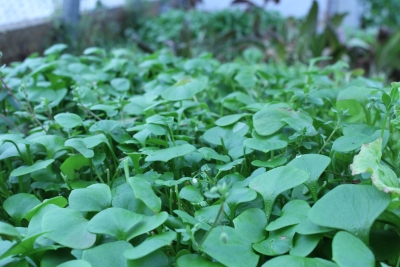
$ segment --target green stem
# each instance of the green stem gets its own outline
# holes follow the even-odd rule
[[[198,246],[200,250],[202,246],[205,241],[211,232],[213,228],[215,228],[224,209],[223,207],[224,207],[225,202],[222,202],[220,208],[216,217],[214,221],[212,226],[211,227],[207,232],[201,241],[198,245]]]
[[[387,111],[385,115],[384,121],[382,127],[380,137],[383,138],[384,132],[386,125],[387,119],[389,115],[389,111]]]

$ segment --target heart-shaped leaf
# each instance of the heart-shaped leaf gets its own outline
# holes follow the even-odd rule
[[[171,101],[178,101],[192,98],[198,93],[202,91],[207,87],[208,79],[208,78],[204,76],[200,78],[184,78],[178,81],[177,83],[170,87],[165,90],[161,95],[163,99]]]
[[[265,109],[261,110],[254,114],[253,118],[254,128],[257,132],[259,134],[263,136],[267,136],[273,134],[282,128],[287,124],[281,120],[283,119],[292,117],[292,113],[290,111],[283,109],[270,107]]]
[[[309,205],[306,201],[302,200],[296,199],[291,201],[290,201],[283,207],[281,215],[279,218],[269,224],[266,229],[268,231],[272,231],[288,226],[297,224],[301,222],[308,217],[307,216],[307,215],[310,209]]]
[[[31,194],[22,193],[11,196],[4,201],[3,206],[4,210],[9,214],[15,223],[19,226],[22,219],[25,215],[28,212],[33,208],[41,203],[39,199],[35,196]]]
[[[311,267],[339,267],[334,263],[323,259],[317,258],[306,258],[297,256],[285,255],[284,256],[276,257],[268,261],[261,266],[264,267],[280,267],[284,266],[299,267],[306,267],[304,266]]]
[[[109,208],[102,211],[95,215],[90,221],[88,225],[88,230],[93,233],[98,234],[105,234],[113,237],[118,240],[122,240],[129,241],[128,236],[129,231],[134,225],[138,223],[143,219],[144,215],[137,214],[125,209],[119,208]]]
[[[293,245],[293,238],[295,233],[294,226],[289,226],[281,229],[269,232],[268,238],[260,243],[253,244],[253,248],[258,252],[262,254],[272,256],[281,255],[286,253],[290,250]]]
[[[153,230],[163,224],[168,218],[168,213],[166,212],[162,212],[158,214],[153,216],[145,216],[140,223],[136,224],[130,229],[128,233],[127,238],[129,240],[135,237]]]
[[[334,236],[332,243],[332,259],[341,267],[375,267],[375,258],[373,254],[365,244],[359,239],[353,235],[347,232],[341,231]]]
[[[185,155],[194,151],[196,151],[195,147],[189,144],[185,144],[183,145],[177,146],[164,149],[142,152],[145,154],[147,154],[147,158],[146,156],[145,161],[162,161],[166,162],[174,158],[180,157]]]
[[[145,203],[147,207],[153,211],[155,213],[156,213],[160,212],[161,208],[161,200],[154,192],[149,182],[142,178],[135,176],[136,177],[131,177],[127,180],[131,186],[136,197]]]
[[[65,143],[64,145],[67,147],[71,147],[75,149],[80,153],[86,158],[93,158],[94,154],[94,151],[90,149],[88,149],[85,143],[82,139],[78,138],[74,138],[72,139],[68,139]]]
[[[160,249],[157,250],[141,258],[133,260],[127,260],[127,267],[138,267],[147,266],[168,267],[170,266],[168,256]]]
[[[311,209],[307,217],[314,223],[318,225],[346,230],[358,237],[365,243],[368,244],[370,228],[375,220],[386,208],[390,202],[390,197],[389,195],[377,190],[374,186],[366,185],[340,185],[322,197]]]
[[[84,250],[82,255],[82,259],[88,262],[93,266],[108,266],[123,267],[127,266],[126,262],[126,258],[124,256],[124,251],[133,247],[129,242],[123,241],[117,241],[115,242],[111,242],[99,245],[89,249]]]
[[[301,155],[295,158],[286,165],[288,166],[292,166],[305,171],[310,174],[310,177],[304,184],[310,191],[315,202],[318,198],[318,180],[323,171],[327,168],[331,161],[329,157],[323,155],[315,154],[304,154],[306,155]]]
[[[20,176],[24,175],[46,168],[46,167],[54,162],[54,159],[48,159],[50,160],[40,161],[39,161],[30,166],[24,166],[17,169],[14,169],[10,174],[10,176]]]
[[[44,236],[64,246],[76,249],[86,249],[90,247],[95,243],[96,239],[96,235],[89,232],[87,228],[89,221],[84,218],[80,212],[72,209],[67,209],[59,208],[54,210],[49,211],[43,216],[42,225],[43,231],[47,232]]]
[[[244,146],[256,150],[266,153],[270,151],[281,149],[287,147],[287,143],[286,141],[278,140],[273,140],[269,141],[261,140],[253,138],[249,138],[244,141]]]
[[[315,248],[318,244],[322,238],[323,236],[322,234],[304,235],[300,234],[296,234],[293,241],[293,246],[290,250],[289,254],[295,256],[307,257]]]
[[[57,265],[57,267],[92,267],[92,265],[88,262],[84,260],[78,259],[77,260],[73,260],[65,262],[61,264]]]
[[[124,252],[124,256],[127,258],[132,260],[141,258],[153,252],[158,249],[168,245],[170,245],[171,242],[176,239],[176,232],[170,231],[152,236],[146,239],[144,242],[137,246],[129,249]]]
[[[0,221],[0,236],[4,237],[5,236],[9,238],[19,238],[21,237],[19,232],[11,225]]]
[[[42,145],[46,148],[47,153],[47,157],[50,159],[54,158],[55,154],[59,151],[65,149],[64,145],[65,139],[59,136],[53,135],[42,135],[44,136],[39,136],[32,139],[30,141],[38,143]]]
[[[113,78],[110,83],[112,87],[118,91],[123,91],[121,92],[128,91],[130,87],[130,81],[128,79],[124,78]]]
[[[198,203],[202,201],[203,201],[204,197],[198,188],[192,185],[189,185],[182,188],[179,193],[179,197],[193,203]]]
[[[266,215],[268,220],[270,216],[272,209],[274,203],[277,196],[281,193],[287,190],[297,186],[305,182],[309,178],[309,174],[304,171],[294,167],[288,166],[282,166],[262,174],[256,177],[250,182],[249,187],[255,190],[260,193],[264,200],[264,206]]]
[[[111,206],[111,193],[110,189],[107,185],[103,184],[95,184],[86,188],[76,189],[72,191],[69,197],[69,206],[73,209],[84,212],[87,211],[100,211],[105,209]]]
[[[185,267],[189,266],[194,267],[224,267],[225,265],[220,264],[222,263],[214,262],[210,261],[203,257],[199,255],[195,254],[188,254],[182,256],[178,258],[177,263],[177,267]]]
[[[254,267],[258,265],[259,255],[255,254],[251,246],[251,242],[240,233],[239,231],[227,226],[220,226],[212,229],[210,233],[207,237],[202,246],[202,251],[209,255],[215,259],[219,262],[227,266],[234,267],[239,267],[243,266]]]
[[[265,213],[260,209],[254,208],[247,209],[234,219],[233,222],[236,230],[237,230],[252,243],[260,242],[264,239],[266,235],[265,228],[267,224]]]
[[[75,114],[71,113],[60,113],[56,115],[55,114],[54,118],[57,123],[61,126],[65,128],[74,128],[82,124],[83,123],[82,118]]]

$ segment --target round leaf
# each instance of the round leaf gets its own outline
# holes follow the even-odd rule
[[[110,189],[107,185],[103,184],[95,184],[86,188],[76,189],[72,191],[69,197],[69,202],[70,208],[80,211],[85,212],[96,211],[100,211],[105,209],[111,206],[111,193]]]
[[[375,267],[375,258],[373,254],[365,244],[359,239],[353,235],[347,232],[341,231],[336,234],[333,239],[332,244],[332,259],[341,267]]]
[[[170,231],[169,232],[165,232],[157,235],[152,236],[146,239],[144,242],[137,246],[129,249],[124,252],[124,256],[129,259],[133,259],[132,260],[141,258],[157,250],[158,249],[168,245],[175,239],[176,239],[176,232]]]
[[[198,93],[205,89],[207,87],[208,79],[209,78],[204,77],[202,78],[186,78],[182,79],[172,86],[166,89],[161,95],[163,99],[171,101],[178,101],[188,99],[190,99]]]
[[[39,199],[35,196],[31,194],[22,193],[11,196],[4,201],[3,206],[4,210],[9,214],[16,224],[19,224],[22,219],[28,211],[29,211],[33,208],[41,203]]]
[[[196,254],[186,254],[188,255],[184,255],[178,258],[177,263],[177,267],[185,267],[189,266],[194,267],[222,267],[226,266],[221,264],[221,263],[216,262],[212,262],[201,256]]]
[[[294,167],[288,166],[282,166],[262,174],[256,177],[250,182],[249,187],[255,190],[261,194],[264,200],[264,206],[266,215],[268,220],[271,213],[273,205],[277,196],[281,193],[287,190],[297,186],[305,182],[309,178],[309,174],[304,171]]]
[[[128,241],[128,233],[131,228],[142,220],[144,216],[139,214],[134,213],[128,210],[120,208],[110,208],[100,212],[93,217],[90,221],[88,225],[88,230],[93,233],[98,234],[103,234],[111,236],[119,240],[124,240]]]
[[[202,246],[202,250],[207,254],[215,259],[219,262],[227,266],[234,267],[240,267],[245,266],[252,267],[256,267],[259,259],[259,255],[255,254],[251,246],[251,242],[240,233],[239,231],[227,226],[222,226],[213,228],[208,236],[204,242]],[[222,234],[227,238],[220,238]]]
[[[82,118],[79,116],[75,114],[71,113],[60,113],[56,115],[55,114],[54,118],[56,122],[60,125],[65,128],[72,128],[82,125]]]
[[[48,211],[43,217],[42,224],[43,231],[47,232],[44,236],[54,241],[55,242],[68,247],[76,249],[86,249],[90,247],[95,243],[96,239],[96,235],[89,232],[87,228],[89,222],[84,218],[80,212],[72,209],[66,209],[58,208],[60,209],[52,210]]]
[[[124,252],[128,249],[132,248],[132,246],[129,242],[123,241],[117,241],[113,242],[105,243],[83,251],[82,259],[88,262],[93,266],[105,266],[122,267],[126,267],[126,259],[124,256]]]
[[[128,91],[131,85],[129,80],[125,78],[115,78],[111,80],[111,86],[118,91]]]
[[[366,185],[348,185],[340,185],[322,197],[311,209],[308,215],[309,220],[318,225],[346,230],[358,237],[368,245],[370,228],[375,220],[386,208],[390,202],[390,197],[389,195],[377,190],[374,186]]]

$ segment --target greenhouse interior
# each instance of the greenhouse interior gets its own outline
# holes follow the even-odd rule
[[[351,267],[400,267],[400,0],[0,0],[0,267],[280,267],[284,266]]]

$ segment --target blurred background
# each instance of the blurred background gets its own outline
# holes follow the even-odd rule
[[[340,60],[349,64],[355,71],[372,76],[384,76],[391,80],[400,80],[400,0],[394,0],[217,0],[11,0],[0,0],[0,49],[2,53],[1,64],[8,64],[41,55],[46,48],[57,43],[68,44],[68,52],[78,54],[88,47],[102,47],[107,49],[127,47],[139,53],[152,53],[161,49],[167,49],[178,56],[191,57],[210,52],[217,58],[223,61],[234,59],[235,55],[249,47],[255,47],[262,51],[265,60],[288,63],[305,62],[314,57],[329,56],[334,63]]]

